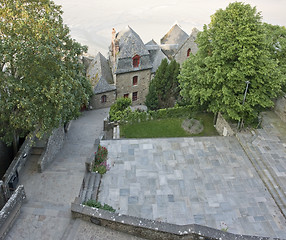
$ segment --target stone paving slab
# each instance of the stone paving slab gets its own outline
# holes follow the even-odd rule
[[[111,205],[121,213],[136,216],[182,225],[196,223],[220,229],[226,224],[229,232],[240,234],[286,238],[286,224],[285,220],[248,159],[235,137],[206,137],[202,138],[140,139],[101,141],[102,145],[107,147],[109,151],[108,163],[112,166],[110,171],[103,176],[99,196],[99,201]]]

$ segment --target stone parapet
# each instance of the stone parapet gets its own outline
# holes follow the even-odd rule
[[[39,172],[43,172],[46,168],[54,159],[55,155],[59,152],[62,147],[64,143],[65,137],[65,132],[64,127],[60,127],[56,129],[52,131],[52,133],[48,139],[47,145],[44,152],[41,156],[38,162],[38,170]]]
[[[286,122],[286,93],[284,96],[276,100],[275,105],[274,112],[275,110],[275,112],[280,118],[283,122]]]
[[[11,228],[19,213],[24,200],[26,199],[26,197],[23,185],[19,185],[12,195],[0,212],[0,240],[4,239],[8,232]]]
[[[221,113],[218,113],[217,119],[216,122],[215,127],[218,133],[222,136],[233,136],[235,133],[234,132],[227,121],[224,118]]]
[[[133,235],[148,239],[155,240],[163,239],[168,240],[222,240],[220,239],[229,240],[265,240],[270,239],[266,237],[250,236],[234,234],[203,226],[195,224],[185,225],[178,225],[151,220],[114,213],[100,209],[90,207],[73,202],[71,208],[71,210],[74,218],[79,218],[97,225],[106,227]]]

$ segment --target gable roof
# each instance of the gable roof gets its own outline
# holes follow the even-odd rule
[[[136,71],[151,69],[152,65],[150,59],[149,53],[140,37],[139,36],[133,29],[128,26],[123,29],[123,30],[116,34],[116,38],[115,41],[117,41],[119,45],[119,51],[116,57],[116,74],[118,74]],[[134,68],[132,63],[132,59],[135,55],[139,55],[140,57],[140,63],[138,67]]]
[[[117,88],[112,84],[114,84],[112,75],[111,70],[105,57],[99,52],[90,64],[87,70],[87,77],[90,81],[94,90],[95,95],[96,94],[115,90]]]
[[[160,46],[152,39],[152,40],[145,44],[145,45],[148,50],[150,54],[150,59],[153,67],[152,68],[151,72],[154,74],[160,65],[162,61],[162,60],[166,58],[169,61],[167,57],[163,52]]]
[[[142,56],[143,55],[147,55],[149,54],[145,47],[145,46],[139,35],[130,27],[128,26],[121,31],[116,35],[117,40],[119,40],[119,52],[118,57],[119,59],[124,58],[131,58],[135,56],[136,55]]]
[[[160,41],[161,45],[164,44],[177,44],[179,48],[187,39],[188,39],[189,35],[181,29],[181,27],[176,24],[169,30],[169,31]]]

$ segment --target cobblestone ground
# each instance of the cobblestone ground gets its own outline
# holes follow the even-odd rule
[[[99,200],[116,208],[120,213],[177,224],[187,224],[196,223],[219,229],[227,226],[230,233],[286,238],[286,226],[285,219],[280,212],[271,196],[266,189],[248,158],[235,137],[207,137],[203,138],[189,138],[126,140],[103,141],[102,144],[109,149],[109,163],[112,167],[110,171],[103,177],[100,189]]]

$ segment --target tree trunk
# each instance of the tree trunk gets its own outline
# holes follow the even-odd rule
[[[19,145],[19,135],[15,132],[17,131],[14,131],[13,138],[13,153],[14,157],[15,157],[18,151]]]

